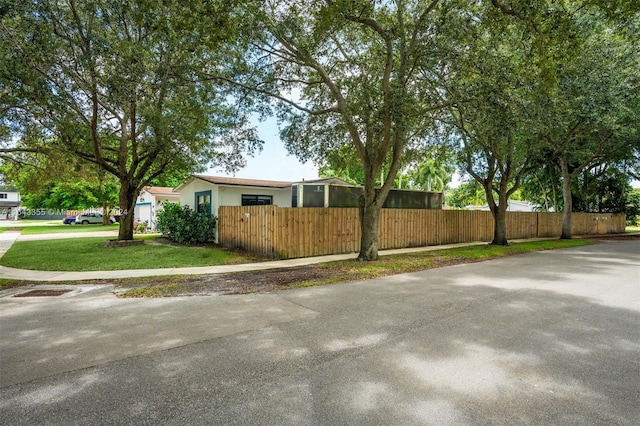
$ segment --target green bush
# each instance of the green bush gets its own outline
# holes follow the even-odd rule
[[[163,204],[163,210],[158,213],[158,230],[162,232],[163,236],[179,243],[187,244],[209,242],[214,240],[217,217],[208,215],[199,214],[194,211],[188,206],[181,207],[178,203],[165,202]]]

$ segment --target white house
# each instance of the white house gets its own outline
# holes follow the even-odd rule
[[[180,193],[180,204],[188,206],[195,211],[217,216],[219,206],[275,205],[281,207],[358,207],[357,193],[362,188],[338,178],[326,178],[294,182],[246,179],[226,177],[198,175],[194,175],[174,189]],[[436,196],[438,202],[430,203],[417,203],[421,206],[411,208],[441,208],[441,193],[433,193],[422,191],[400,190],[392,190],[390,198],[403,196],[407,199],[407,193],[417,194],[419,199]],[[391,202],[390,208],[400,208],[396,205],[403,200],[399,199]]]
[[[174,192],[172,188],[168,187],[163,187],[147,186],[141,191],[136,201],[134,216],[134,220],[140,223],[146,222],[150,229],[156,229],[157,223],[157,213],[163,208],[161,204],[165,201],[176,202],[180,202],[180,193]]]
[[[180,204],[189,206],[195,211],[217,216],[219,206],[273,205],[284,207],[292,207],[292,182],[248,179],[199,175],[194,175],[174,189],[180,193]]]
[[[536,205],[530,203],[526,201],[512,200],[508,200],[507,211],[512,212],[532,212],[536,211]],[[471,210],[490,211],[489,205],[484,205],[482,206],[468,206],[464,209]]]
[[[0,186],[0,219],[16,219],[19,211],[19,207],[21,202],[21,198],[18,190],[14,188],[6,186]]]

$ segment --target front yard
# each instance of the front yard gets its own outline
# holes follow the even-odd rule
[[[192,295],[217,295],[268,292],[300,287],[316,286],[371,279],[379,277],[461,264],[476,262],[537,251],[580,246],[591,244],[590,240],[570,240],[566,241],[538,241],[515,244],[508,247],[501,247],[482,245],[383,256],[376,262],[360,262],[354,259],[288,268],[209,275],[187,276],[153,277],[140,279],[111,280],[107,283],[115,285],[115,293],[121,297],[158,297]]]
[[[155,236],[144,236],[145,244],[130,247],[108,248],[104,245],[106,238],[97,237],[35,241],[17,241],[0,260],[0,265],[22,269],[56,271],[85,271],[190,267],[245,263],[263,259],[249,254],[242,254],[212,246],[190,247],[163,243]]]
[[[536,241],[516,244],[506,247],[482,245],[382,256],[377,262],[359,262],[355,260],[347,260],[295,267],[221,274],[161,276],[152,277],[65,282],[57,284],[105,284],[114,285],[116,294],[122,297],[156,297],[186,295],[215,295],[266,292],[298,287],[314,286],[369,279],[389,275],[486,260],[536,251],[572,247],[591,244],[590,240]],[[103,239],[92,238],[91,245],[76,246],[72,249],[77,255],[69,258],[69,264],[77,265],[79,260],[83,262],[103,262],[101,269],[106,269],[106,262],[110,262],[111,268],[149,268],[154,266],[146,260],[146,256],[153,256],[158,267],[199,266],[227,263],[244,263],[263,259],[251,258],[216,248],[163,246],[146,245],[124,249],[105,249],[102,245]],[[5,288],[36,284],[38,283],[14,280],[0,280],[0,288]],[[94,255],[77,256],[78,250],[94,250],[102,260]],[[131,266],[124,261],[129,257],[141,263]],[[51,263],[49,268],[59,270],[63,267]],[[40,250],[36,256],[44,257],[44,250]],[[34,254],[30,246],[29,253]],[[59,255],[58,262],[63,261]],[[74,239],[73,244],[80,242]],[[5,257],[0,262],[5,263]]]

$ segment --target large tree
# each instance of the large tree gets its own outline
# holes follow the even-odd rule
[[[491,5],[480,4],[463,11],[453,10],[447,16],[449,31],[456,32],[458,26],[467,27],[465,42],[453,47],[450,53],[450,65],[443,79],[447,98],[456,102],[450,109],[451,118],[445,120],[457,128],[462,168],[483,187],[488,205],[494,218],[494,233],[492,245],[507,245],[506,214],[509,199],[519,188],[523,178],[534,168],[535,146],[532,133],[529,129],[529,108],[532,85],[536,78],[536,70],[530,52],[531,42],[526,30],[512,23],[511,17],[502,10]]]
[[[434,74],[430,72],[438,64],[431,43],[435,31],[434,14],[440,1],[397,1],[384,2],[357,0],[328,0],[298,1],[266,0],[260,6],[251,50],[244,58],[250,63],[245,76],[231,79],[237,87],[275,99],[280,102],[279,116],[282,126],[281,135],[289,150],[301,158],[313,159],[322,164],[325,155],[349,145],[362,166],[364,188],[360,201],[360,218],[362,233],[359,260],[373,260],[378,258],[378,243],[379,213],[401,167],[407,150],[423,141],[432,122],[432,113],[441,107],[435,95]],[[376,180],[384,172],[384,179],[380,187],[376,189]]]
[[[638,94],[640,89],[638,78],[640,74],[638,42],[630,43],[623,37],[618,38],[610,32],[617,32],[613,27],[595,16],[579,17],[580,36],[584,38],[580,44],[579,53],[572,57],[563,57],[557,63],[555,84],[542,100],[540,127],[541,136],[553,153],[555,162],[560,170],[563,183],[563,217],[562,238],[571,238],[572,183],[583,171],[604,164],[633,157],[640,148],[640,116]]]
[[[257,140],[253,131],[246,127],[246,119],[226,103],[230,98],[210,81],[200,81],[195,77],[203,67],[222,63],[227,56],[225,46],[238,35],[234,12],[239,2],[183,0],[158,2],[147,0],[118,1],[35,0],[27,2],[11,2],[2,11],[0,51],[0,104],[5,156],[20,150],[46,154],[53,151],[63,151],[95,165],[117,179],[119,186],[119,206],[123,214],[118,239],[133,239],[133,208],[140,189],[165,173],[180,170],[191,171],[212,161],[233,168],[243,163],[242,152],[256,147]]]
[[[562,238],[571,238],[572,182],[584,171],[605,164],[633,159],[640,149],[639,127],[640,119],[639,87],[640,63],[640,8],[636,2],[572,1],[555,2],[541,0],[538,8],[530,8],[525,3],[514,6],[513,21],[530,32],[533,43],[531,50],[540,73],[529,109],[532,119],[532,128],[543,143],[541,149],[548,162],[557,167],[562,180],[563,216]]]

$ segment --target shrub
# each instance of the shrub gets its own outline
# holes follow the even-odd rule
[[[158,213],[158,230],[167,238],[178,243],[189,244],[207,242],[214,240],[217,217],[208,215],[199,214],[194,211],[188,206],[181,206],[177,203],[165,202],[163,204],[163,210]]]

